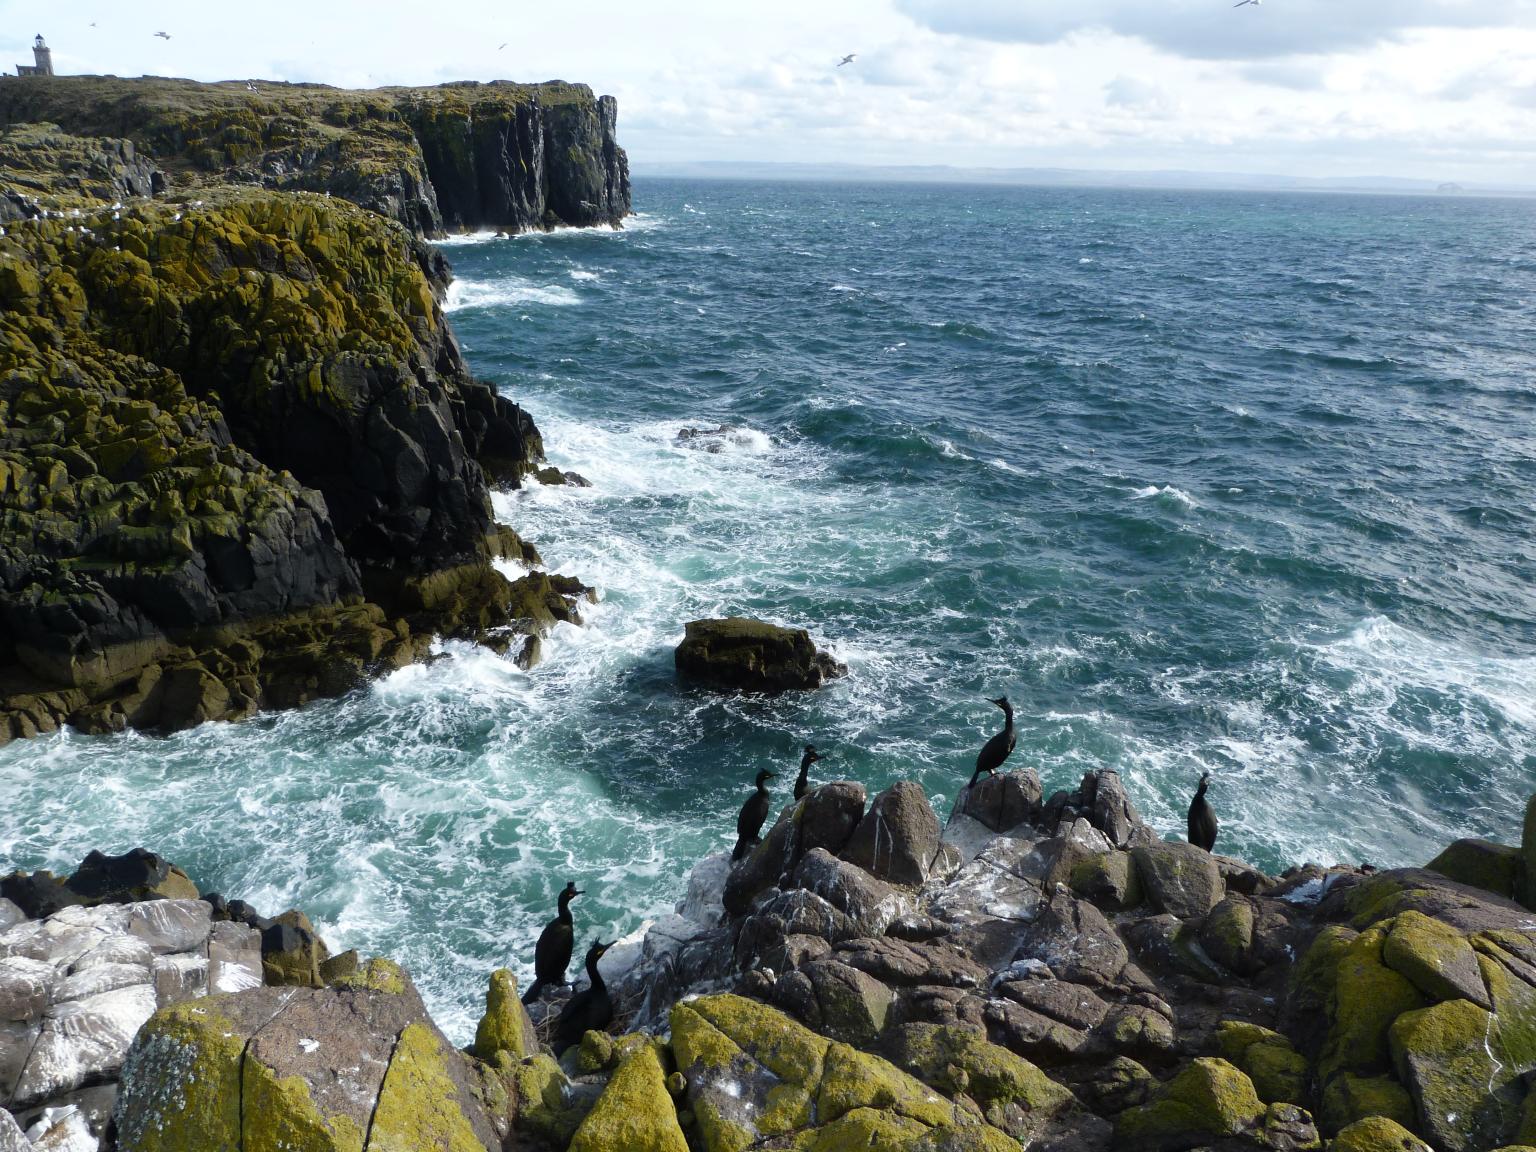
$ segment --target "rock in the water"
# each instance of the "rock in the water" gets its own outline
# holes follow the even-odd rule
[[[92,851],[66,883],[69,888],[89,903],[131,903],[156,899],[197,900],[199,895],[196,887],[181,869],[144,848],[136,848],[120,856],[108,856],[98,851]]]
[[[955,806],[956,813],[970,816],[995,832],[1007,832],[1037,815],[1040,811],[1041,785],[1037,774],[1032,768],[985,777],[962,789]]]
[[[1133,849],[1132,855],[1144,888],[1155,908],[1183,919],[1205,916],[1222,898],[1224,891],[1217,863],[1210,854],[1190,843],[1160,842]]]
[[[825,652],[818,651],[805,630],[785,628],[757,620],[742,618],[696,620],[687,623],[685,639],[674,652],[677,672],[705,686],[721,690],[775,693],[818,688],[828,680],[846,675],[848,669]]]
[[[69,889],[63,881],[46,870],[32,873],[14,872],[0,878],[0,897],[20,911],[25,918],[36,919],[46,918],[66,907],[85,903],[84,899]]]
[[[843,859],[876,877],[897,884],[917,886],[925,882],[940,843],[940,828],[938,819],[921,787],[912,781],[901,781],[875,797],[841,854]]]

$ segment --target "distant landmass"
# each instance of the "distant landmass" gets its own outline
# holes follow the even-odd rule
[[[965,183],[1013,185],[1320,192],[1536,196],[1536,186],[1440,182],[1435,180],[1380,176],[1315,177],[1179,170],[1126,171],[1058,168],[979,168],[938,165],[873,165],[755,162],[652,162],[633,165],[635,176],[708,179]]]

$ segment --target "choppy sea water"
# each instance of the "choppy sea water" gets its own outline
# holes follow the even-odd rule
[[[1225,851],[1272,870],[1303,860],[1420,864],[1454,836],[1518,837],[1519,802],[1536,781],[1536,201],[663,181],[637,183],[639,215],[625,231],[465,238],[447,249],[458,275],[448,305],[473,369],[535,413],[554,462],[594,484],[498,496],[497,509],[557,567],[602,589],[583,629],[560,627],[533,673],[463,645],[337,702],[169,737],[58,735],[0,750],[0,867],[72,866],[87,850],[153,846],[211,887],[271,911],[303,906],[334,946],[390,954],[409,966],[452,1037],[468,1039],[493,965],[531,974],[531,944],[568,877],[589,891],[575,906],[580,936],[625,934],[676,900],[694,860],[733,841],[735,812],[760,766],[792,774],[806,740],[823,750],[820,778],[919,779],[944,811],[1000,716],[985,699],[1005,691],[1019,706],[1019,763],[1037,766],[1050,791],[1101,765],[1118,768],[1147,818],[1176,834],[1197,775],[1210,769]],[[809,627],[852,671],[823,692],[771,700],[715,698],[676,684],[670,654],[689,618],[739,612]],[[681,429],[731,426],[710,452]]]

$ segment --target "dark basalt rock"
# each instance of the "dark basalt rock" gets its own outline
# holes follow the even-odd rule
[[[844,859],[883,880],[902,885],[921,885],[926,879],[941,842],[939,821],[921,787],[912,781],[901,781],[876,797],[841,855]]]
[[[985,777],[962,789],[956,802],[955,811],[978,820],[993,832],[1006,832],[1038,816],[1040,812],[1042,789],[1038,776],[1032,768]]]
[[[790,690],[809,690],[846,674],[848,669],[824,651],[817,651],[805,629],[790,629],[746,617],[689,621],[684,639],[675,651],[675,664],[679,674],[707,687],[724,691],[779,693]]]

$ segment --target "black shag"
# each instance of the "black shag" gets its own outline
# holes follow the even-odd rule
[[[766,782],[778,774],[765,771],[759,772],[756,778],[756,792],[743,804],[738,817],[738,839],[731,857],[732,861],[740,860],[757,841],[770,809],[770,797]]]
[[[1004,711],[1006,721],[1004,729],[990,738],[978,754],[971,784],[975,785],[983,773],[992,774],[1003,764],[1015,749],[1016,739],[1013,709],[1007,697],[1003,696],[990,701]]]
[[[575,887],[574,882],[569,882],[559,896],[557,916],[546,925],[537,941],[534,960],[535,978],[522,999],[525,1004],[532,1004],[547,985],[560,986],[566,983],[566,971],[573,953],[574,937],[573,921],[569,908],[570,900],[584,893]]]
[[[1209,852],[1212,851],[1218,834],[1218,823],[1215,813],[1206,798],[1207,787],[1210,774],[1207,772],[1202,774],[1197,790],[1188,810],[1188,842]]]
[[[579,1042],[588,1030],[605,1031],[613,1019],[612,1001],[598,968],[598,960],[613,946],[597,940],[588,950],[585,961],[590,986],[572,996],[562,1009],[556,1021],[551,1041],[551,1047],[557,1057]]]
[[[796,800],[803,798],[809,788],[808,779],[808,771],[811,765],[821,759],[813,745],[807,744],[804,748],[804,752],[794,787],[793,795]]]

